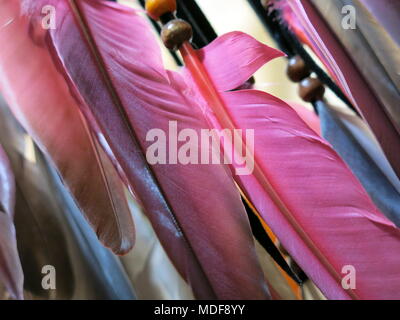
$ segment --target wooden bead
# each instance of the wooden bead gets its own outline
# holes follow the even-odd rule
[[[325,88],[324,86],[319,79],[309,77],[300,82],[299,94],[302,99],[307,102],[314,102],[323,98],[325,92]]]
[[[294,82],[299,82],[306,78],[310,76],[310,71],[307,67],[304,61],[301,57],[297,56],[293,57],[289,61],[287,69],[287,74],[290,79]]]
[[[164,44],[168,49],[173,50],[177,50],[185,41],[190,41],[193,35],[193,31],[191,25],[185,21],[180,19],[174,19],[167,23],[162,29],[161,34],[161,38]]]
[[[177,9],[177,5],[176,0],[146,0],[145,7],[147,12],[149,16],[155,20],[159,20],[162,15],[169,13],[174,13]]]

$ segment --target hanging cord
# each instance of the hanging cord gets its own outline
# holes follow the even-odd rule
[[[177,13],[177,17],[190,22],[194,31],[193,36],[192,43],[198,48],[202,48],[217,38],[217,34],[208,20],[200,8],[195,1],[191,0],[177,0],[178,6]]]
[[[279,10],[275,8],[270,4],[265,9],[260,0],[248,0],[253,9],[264,25],[276,42],[281,50],[290,58],[297,55],[303,59],[309,69],[316,74],[321,81],[323,83],[341,100],[352,110],[359,116],[361,115],[342,91],[326,72],[317,64],[306,50],[303,45],[289,29],[282,16]]]
[[[178,66],[183,66],[183,64],[180,58],[176,53],[176,52],[169,50],[175,62]],[[161,28],[159,24],[155,21],[153,19],[149,18],[151,23],[158,33],[159,35],[161,32]],[[140,5],[144,8],[145,8],[145,0],[139,0]],[[117,1],[115,0],[110,0],[113,1]]]

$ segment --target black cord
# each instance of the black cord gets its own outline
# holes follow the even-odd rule
[[[303,270],[296,274],[286,261],[279,250],[271,239],[268,235],[258,217],[254,214],[252,210],[249,206],[246,201],[243,200],[244,205],[249,218],[250,225],[253,233],[256,239],[260,244],[268,253],[273,259],[297,284],[302,285],[304,281],[308,279]]]
[[[178,6],[177,11],[177,17],[181,19],[185,20],[191,23],[193,30],[193,38],[192,42],[197,48],[201,48],[207,45],[211,42],[217,38],[217,34],[208,20],[200,8],[194,0],[178,0],[177,2]]]
[[[273,10],[269,15],[266,9],[262,5],[260,0],[248,0],[248,1],[266,29],[278,45],[279,49],[285,53],[289,58],[295,56],[296,52],[292,48],[291,44],[287,40],[281,33],[280,29],[276,22],[279,21],[278,12]]]
[[[181,60],[177,54],[176,53],[176,52],[170,50],[170,54],[171,54],[174,60],[178,66],[183,66],[183,64]],[[160,35],[161,31],[161,28],[159,24],[155,21],[149,17],[149,19],[151,22],[153,26],[157,31]],[[145,0],[139,0],[139,2],[144,9],[145,7]],[[113,1],[117,1],[115,0],[110,0]]]
[[[360,116],[358,111],[352,104],[343,92],[336,84],[316,62],[312,58],[304,48],[301,42],[297,38],[289,29],[285,23],[279,10],[272,7],[266,8],[262,5],[260,0],[248,0],[248,1],[266,28],[277,43],[279,48],[288,55],[289,59],[290,58],[296,55],[300,56],[304,61],[308,68],[317,75],[320,80],[340,99],[352,110],[359,116]]]
[[[338,98],[342,100],[345,104],[359,116],[360,116],[358,110],[354,107],[350,101],[342,91],[331,78],[327,75],[323,69],[318,66],[318,65],[312,58],[304,48],[300,41],[296,38],[290,30],[282,23],[277,23],[281,29],[282,35],[292,44],[294,49],[297,53],[303,60],[309,69],[313,71],[323,83],[335,93]]]

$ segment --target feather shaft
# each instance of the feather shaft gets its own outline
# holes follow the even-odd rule
[[[212,108],[215,114],[219,124],[215,123],[214,127],[219,126],[225,129],[229,129],[237,135],[239,135],[236,130],[237,126],[235,126],[226,110],[225,104],[215,87],[199,59],[196,53],[189,43],[185,43],[181,48],[181,52],[186,66],[190,71],[192,76],[204,98]],[[302,239],[308,246],[337,281],[341,282],[341,276],[332,266],[326,257],[323,255],[315,244],[304,231],[302,227],[297,222],[293,215],[279,195],[269,181],[265,174],[261,169],[256,159],[255,159],[253,175],[260,184],[262,188],[268,195],[279,210],[295,229]],[[242,139],[242,144],[247,149],[245,154],[254,154],[252,150],[249,150],[241,136],[236,139]],[[357,295],[350,289],[348,294],[353,298],[358,299]],[[240,152],[238,149],[236,152]]]

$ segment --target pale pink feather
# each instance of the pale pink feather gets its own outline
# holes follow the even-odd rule
[[[160,62],[159,50],[155,45],[147,25],[132,12],[113,4],[84,0],[72,2],[79,13],[78,19],[85,27],[81,33],[68,9],[59,5],[63,23],[61,28],[51,33],[52,42],[74,89],[78,93],[85,115],[100,128],[143,204],[169,254],[185,276],[199,286],[202,279],[201,273],[196,276],[192,272],[204,272],[218,297],[260,297],[264,295],[258,270],[253,261],[253,250],[237,193],[233,188],[232,179],[223,167],[204,166],[201,171],[191,166],[158,166],[153,169],[163,194],[155,187],[154,178],[134,151],[146,149],[145,133],[152,128],[166,128],[168,120],[178,120],[179,128],[208,128],[213,123],[218,126],[219,119],[215,119],[212,108],[200,95],[191,79],[164,70]],[[333,150],[304,123],[290,107],[280,100],[258,91],[221,93],[231,119],[238,129],[255,129],[256,136],[255,157],[262,174],[235,178],[247,195],[293,256],[329,298],[397,298],[400,286],[400,259],[396,254],[400,247],[399,232],[374,206],[358,182]],[[227,72],[240,75],[229,87],[231,77],[212,76],[215,86],[227,90],[235,88],[236,82],[243,82],[251,76],[254,66],[247,68],[252,50],[247,50],[246,56],[228,58],[225,50],[213,50],[208,53],[206,48],[201,58],[214,60],[214,68],[208,71],[210,75]],[[341,270],[345,265],[353,265],[357,272],[357,289],[346,291],[341,286]],[[246,35],[231,34],[244,40],[231,42],[229,46],[239,46],[233,50],[238,53],[250,43]],[[271,49],[253,41],[255,52],[265,51],[265,62],[270,59]],[[166,194],[176,220],[171,219],[169,208],[163,207]],[[241,69],[235,73],[229,70],[230,59],[235,59],[234,68]],[[87,54],[88,43],[100,50]],[[189,249],[179,240],[184,236],[190,242]],[[82,61],[86,70],[80,70],[77,60]],[[200,292],[209,296],[208,289],[203,287]],[[190,249],[194,250],[197,261],[191,256]],[[135,128],[134,136],[129,128]],[[182,229],[177,228],[177,220]]]
[[[66,83],[61,74],[57,65],[53,64],[52,57],[45,48],[46,31],[42,26],[42,20],[45,16],[38,7],[37,15],[31,20],[24,15],[35,8],[27,1],[16,1],[0,0],[0,42],[4,44],[0,53],[0,87],[8,103],[14,114],[44,152],[49,156],[60,172],[61,176],[103,244],[118,254],[126,254],[133,246],[135,237],[132,217],[125,198],[123,185],[115,171],[105,158],[100,159],[102,153],[92,138],[93,133],[88,128]]]
[[[153,143],[145,140],[149,130],[157,128],[168,132],[169,121],[178,121],[178,130],[191,128],[197,132],[208,127],[199,110],[193,107],[191,99],[182,92],[183,79],[179,74],[168,72],[163,67],[159,48],[146,20],[133,11],[111,2],[87,0],[71,1],[26,1],[28,10],[24,13],[33,21],[40,15],[40,5],[51,4],[55,6],[58,20],[57,29],[49,31],[46,45],[53,57],[53,64],[59,68],[91,126],[100,131],[124,174],[151,221],[164,247],[177,268],[192,286],[197,298],[248,299],[264,299],[269,297],[268,290],[255,253],[252,235],[243,205],[228,168],[221,165],[186,165],[174,164],[149,166],[145,158],[146,149]]]

